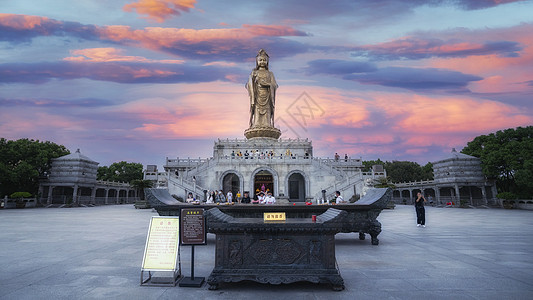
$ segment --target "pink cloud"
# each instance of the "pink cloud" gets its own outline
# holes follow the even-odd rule
[[[148,59],[144,57],[138,56],[129,56],[123,55],[124,51],[125,50],[108,47],[106,48],[93,48],[73,50],[70,51],[74,56],[64,58],[63,60],[69,61],[84,62],[128,62],[157,63],[167,63],[180,64],[185,62],[182,60],[158,60]]]
[[[0,25],[13,28],[18,30],[29,29],[35,29],[39,28],[45,24],[49,25],[52,24],[60,25],[62,22],[50,19],[46,17],[23,15],[0,13]]]
[[[484,132],[526,125],[533,122],[533,118],[525,112],[511,106],[495,101],[462,97],[439,96],[434,97],[404,94],[384,96],[379,96],[376,104],[380,107],[392,118],[397,120],[394,126],[396,131],[409,133],[415,136],[419,134],[442,134],[476,132]]]
[[[189,12],[190,9],[194,8],[197,0],[137,0],[139,1],[129,4],[127,4],[123,7],[124,11],[130,12],[134,10],[139,14],[146,15],[147,19],[153,20],[161,23],[162,22],[171,17],[180,15],[184,12]]]

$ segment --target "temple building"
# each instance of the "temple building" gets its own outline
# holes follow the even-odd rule
[[[249,192],[251,197],[260,192],[272,192],[279,202],[303,202],[334,199],[335,191],[340,191],[344,199],[357,198],[363,194],[371,179],[386,175],[383,170],[378,171],[364,172],[361,158],[319,158],[314,156],[312,142],[307,139],[282,139],[280,129],[276,128],[274,122],[277,83],[272,72],[268,68],[269,58],[267,53],[261,49],[256,57],[256,66],[252,71],[245,86],[250,100],[250,117],[249,128],[244,130],[244,139],[219,139],[213,144],[213,157],[196,159],[186,158],[166,158],[164,175],[154,171],[153,167],[145,171],[145,179],[152,179],[159,186],[166,184],[171,195],[185,199],[189,193],[193,193],[195,198],[204,200],[209,190],[223,190],[225,195],[229,190],[234,194]],[[166,181],[161,179],[162,175],[166,177]]]
[[[403,203],[412,204],[415,196],[418,191],[422,192],[429,201],[433,201],[437,205],[447,205],[445,204],[478,206],[497,205],[496,196],[497,193],[495,181],[486,179],[483,174],[480,159],[472,156],[457,152],[454,148],[447,157],[437,161],[432,162],[434,171],[434,180],[431,180],[419,182],[395,183],[396,188],[393,192],[393,200],[397,203]]]
[[[81,153],[79,149],[75,152],[58,158],[52,159],[50,172],[45,177],[40,179],[39,194],[39,202],[43,205],[75,205],[106,204],[133,203],[137,196],[135,189],[130,186],[129,183],[125,183],[102,181],[97,180],[97,176],[98,162],[94,161]]]

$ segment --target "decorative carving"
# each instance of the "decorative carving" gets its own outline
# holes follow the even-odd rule
[[[230,265],[234,266],[238,266],[242,265],[243,261],[242,260],[243,253],[242,252],[242,242],[237,240],[238,241],[231,241],[229,247],[229,261]]]
[[[215,266],[207,281],[211,289],[218,289],[220,283],[237,282],[247,280],[271,284],[283,284],[301,281],[308,281],[316,283],[329,283],[336,290],[342,290],[344,286],[343,280],[339,273],[335,261],[335,245],[334,238],[336,233],[340,232],[348,214],[344,211],[331,208],[313,223],[310,219],[302,220],[287,219],[286,223],[264,223],[261,218],[251,218],[243,220],[224,218],[219,209],[215,208],[206,212],[211,232],[217,234]]]

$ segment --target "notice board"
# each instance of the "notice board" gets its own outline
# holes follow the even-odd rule
[[[148,232],[145,248],[142,266],[142,270],[161,271],[167,271],[176,270],[179,242],[179,217],[170,217],[152,216]]]
[[[181,210],[181,245],[206,245],[206,234],[205,225],[204,208],[187,208]]]

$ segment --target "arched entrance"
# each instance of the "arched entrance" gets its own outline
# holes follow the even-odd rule
[[[223,178],[223,190],[225,194],[229,191],[231,190],[235,198],[235,196],[240,189],[240,180],[238,176],[234,173],[227,173]]]
[[[254,179],[254,193],[256,193],[260,191],[270,191],[274,194],[274,184],[273,175],[269,171],[263,170],[255,174]]]
[[[288,177],[288,189],[289,201],[302,202],[304,202],[306,197],[305,192],[305,179],[302,174],[298,173],[294,173]]]

